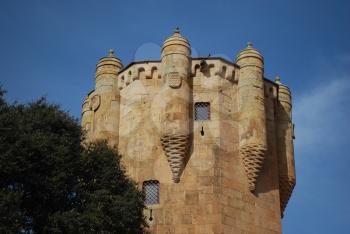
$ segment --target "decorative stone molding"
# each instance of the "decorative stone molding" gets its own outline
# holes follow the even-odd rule
[[[172,72],[167,75],[168,83],[171,88],[178,88],[180,87],[182,82],[182,78],[180,76],[178,72]]]
[[[82,107],[82,114],[84,114],[86,112],[91,110],[91,105],[89,97],[86,97],[84,100]]]
[[[260,172],[262,168],[265,156],[265,154],[267,150],[265,146],[264,145],[252,143],[253,144],[248,144],[241,147],[240,149],[240,153],[243,160],[244,168],[248,178],[249,186],[250,191],[254,191],[255,189],[257,179]]]
[[[182,172],[184,168],[184,163],[186,154],[188,149],[189,141],[189,136],[188,134],[174,133],[172,134],[164,134],[160,139],[172,172],[173,176],[173,180],[176,184],[180,181],[180,177]]]
[[[280,201],[281,215],[283,218],[283,214],[286,207],[291,196],[293,190],[295,186],[296,182],[295,178],[288,178],[288,176],[280,176],[279,179],[279,185],[280,197]]]
[[[97,111],[97,110],[99,107],[101,102],[101,98],[100,95],[94,95],[91,99],[91,107],[93,111]]]

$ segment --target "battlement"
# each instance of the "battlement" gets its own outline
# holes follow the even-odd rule
[[[239,68],[239,66],[231,62],[219,57],[200,57],[198,58],[191,58],[192,63],[190,76],[193,77],[199,76],[198,72],[203,74],[202,75],[207,77],[216,76],[229,80],[234,80],[235,74],[235,70]],[[136,80],[155,79],[163,79],[160,72],[161,61],[139,61],[137,62],[133,62],[126,66],[126,67],[119,71],[118,76],[118,88],[121,90],[127,86],[131,83]]]

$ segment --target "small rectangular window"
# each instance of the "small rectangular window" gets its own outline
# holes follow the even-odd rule
[[[155,180],[150,180],[148,181],[144,181],[143,184],[143,191],[145,195],[145,205],[159,204],[159,181]]]
[[[195,105],[195,120],[210,120],[210,103],[208,102],[196,102]]]

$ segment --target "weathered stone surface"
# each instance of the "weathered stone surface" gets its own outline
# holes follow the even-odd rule
[[[165,41],[162,48],[160,61],[148,61],[131,63],[125,68],[112,52],[106,57],[101,59],[96,67],[96,87],[84,100],[82,110],[82,126],[87,134],[87,140],[107,139],[110,144],[118,148],[128,174],[142,186],[144,180],[158,180],[160,185],[159,204],[148,206],[145,215],[149,223],[149,232],[155,233],[281,233],[281,215],[286,206],[295,184],[295,177],[293,143],[293,126],[291,118],[291,94],[287,86],[281,83],[278,78],[275,83],[264,78],[263,56],[250,44],[238,54],[235,63],[219,58],[192,58],[190,43],[177,31]],[[209,103],[210,111],[208,120],[196,120],[194,107],[197,102]]]

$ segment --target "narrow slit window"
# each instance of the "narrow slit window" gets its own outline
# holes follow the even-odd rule
[[[195,105],[195,120],[210,120],[210,103],[208,102],[196,102]]]
[[[159,181],[155,180],[151,180],[147,181],[144,181],[143,184],[143,191],[145,195],[145,205],[148,205],[159,204]]]

